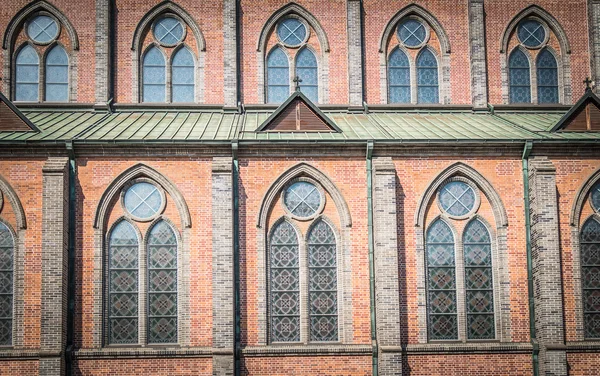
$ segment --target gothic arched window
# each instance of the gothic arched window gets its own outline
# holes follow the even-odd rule
[[[69,87],[69,80],[68,76],[69,62],[68,56],[64,48],[59,45],[55,45],[50,51],[46,57],[45,88],[45,101],[60,102],[68,101],[69,95],[68,91]]]
[[[15,244],[12,233],[5,223],[0,222],[0,346],[8,346],[12,345],[13,310],[14,286],[14,262]]]
[[[419,54],[416,61],[417,73],[417,101],[419,104],[424,103],[439,103],[438,72],[438,67],[437,60],[433,53],[429,49],[425,48]]]
[[[581,272],[584,325],[584,337],[587,339],[600,339],[600,223],[597,218],[592,217],[586,221],[582,228],[580,236],[581,268]],[[598,185],[594,188],[598,189]]]
[[[530,65],[529,60],[523,51],[517,48],[511,54],[509,60],[509,69],[510,103],[531,103]]]
[[[267,103],[280,103],[285,101],[289,97],[290,91],[289,61],[287,56],[281,47],[277,47],[269,53],[267,60]]]
[[[194,102],[195,90],[195,64],[193,55],[188,48],[184,47],[176,52],[172,60],[171,75],[171,89],[172,103],[185,102],[190,103]]]
[[[34,48],[30,45],[25,45],[18,53],[16,59],[15,86],[15,101],[38,101],[39,95],[39,57]]]
[[[388,76],[389,86],[388,91],[389,103],[411,103],[410,71],[410,64],[406,53],[399,48],[395,48],[389,57],[388,64]]]
[[[152,46],[144,56],[143,63],[142,85],[143,87],[143,102],[166,102],[166,66],[165,57],[158,47]]]
[[[305,47],[296,55],[296,77],[300,79],[299,84],[300,91],[309,99],[314,103],[318,103],[318,69],[317,60],[313,52],[309,49]]]
[[[547,49],[543,49],[538,55],[536,64],[537,72],[537,83],[538,103],[542,104],[547,103],[559,103],[558,80],[558,71],[556,59],[552,53]]]

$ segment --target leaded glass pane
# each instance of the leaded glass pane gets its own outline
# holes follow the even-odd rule
[[[280,103],[285,101],[289,96],[289,87],[290,83],[289,72],[289,61],[287,56],[281,48],[276,48],[268,55],[267,62],[267,99],[268,103]]]
[[[296,76],[301,80],[299,84],[300,90],[306,97],[314,103],[318,103],[318,69],[316,57],[310,49],[304,47],[298,54],[296,58]]]
[[[55,39],[58,35],[59,29],[58,25],[54,19],[48,16],[43,15],[39,15],[30,20],[28,24],[27,31],[28,36],[34,41],[38,43],[46,44],[50,42]]]
[[[20,50],[16,58],[15,85],[15,99],[18,101],[38,101],[39,89],[39,57],[33,46],[27,45]]]
[[[599,182],[594,185],[594,186],[591,191],[590,197],[593,208],[597,211],[600,211],[600,182]]]
[[[163,199],[157,187],[150,183],[144,182],[138,182],[126,190],[124,197],[124,206],[129,213],[139,219],[148,219],[158,214],[162,208],[163,204]]]
[[[465,274],[467,322],[467,339],[495,339],[493,280],[491,238],[487,227],[478,219],[470,222],[464,230],[463,239]]]
[[[143,82],[143,102],[165,102],[166,98],[166,71],[165,58],[162,52],[156,47],[152,47],[145,55],[143,61],[143,74],[142,78]]]
[[[546,36],[546,32],[544,28],[541,23],[535,20],[530,19],[522,21],[518,26],[517,31],[518,37],[522,44],[530,48],[537,47],[544,43]]]
[[[61,46],[57,45],[49,52],[46,58],[46,84],[45,91],[46,101],[61,102],[68,101],[68,68],[68,57],[65,51]]]
[[[139,291],[138,256],[138,235],[132,224],[126,221],[120,221],[112,230],[109,237],[109,255],[108,259],[109,271],[109,294],[108,303],[109,327],[108,332],[110,344],[134,344],[138,342],[138,295]]]
[[[172,46],[176,44],[182,40],[184,35],[184,25],[180,21],[175,18],[171,17],[165,17],[156,22],[154,29],[154,35],[157,40],[163,45]]]
[[[398,27],[398,36],[401,42],[408,47],[417,47],[423,44],[425,41],[427,34],[425,27],[420,21],[413,19],[407,19],[401,23]]]
[[[14,240],[10,230],[4,223],[0,222],[0,346],[8,346],[12,344],[12,330],[13,308],[13,269],[14,263],[13,259],[14,255]]]
[[[309,317],[311,325],[310,341],[338,341],[338,326],[337,275],[336,239],[332,229],[326,222],[320,220],[315,223],[310,231],[308,238],[309,295]]]
[[[279,23],[277,27],[277,34],[281,42],[287,45],[293,47],[298,46],[305,41],[307,35],[307,31],[305,25],[299,20],[295,18],[287,18]]]
[[[595,339],[600,338],[600,223],[594,217],[587,220],[582,228],[580,239],[581,257],[581,265],[582,271],[581,275],[583,294],[584,326],[584,332],[585,338]],[[597,184],[594,189],[599,186]]]
[[[417,95],[418,103],[439,103],[438,72],[437,61],[434,55],[429,49],[425,48],[419,54],[416,61],[417,73]]]
[[[401,50],[397,48],[390,55],[388,65],[389,103],[411,103],[410,84],[410,67],[407,55]]]
[[[165,221],[160,221],[151,228],[148,238],[148,343],[177,343],[177,338],[177,252],[177,240],[176,235],[171,226]]]
[[[174,55],[172,63],[172,102],[187,102],[189,103],[194,102],[195,84],[195,66],[194,57],[188,48],[182,48]]]
[[[270,302],[271,324],[270,333],[272,342],[294,342],[300,340],[300,309],[299,254],[298,241],[296,232],[290,223],[283,221],[276,226],[271,235],[269,256],[270,264]]]
[[[530,71],[530,66],[528,58],[521,50],[517,48],[511,54],[509,60],[509,67],[510,103],[531,103]]]
[[[558,103],[559,100],[558,95],[558,72],[556,59],[552,53],[545,48],[538,56],[537,61],[537,73],[538,95],[538,103],[542,104],[545,103]]]
[[[451,216],[464,216],[471,212],[474,208],[476,203],[476,194],[470,185],[460,181],[453,181],[444,185],[440,190],[439,197],[439,201],[441,208]]]
[[[315,185],[304,181],[299,181],[289,186],[285,192],[284,197],[284,203],[287,209],[293,214],[304,219],[310,217],[316,213],[320,207],[322,198],[319,191]]]
[[[446,340],[458,338],[457,317],[455,264],[454,249],[454,237],[450,228],[443,220],[437,220],[428,228],[426,239],[427,269],[428,329],[430,340]]]

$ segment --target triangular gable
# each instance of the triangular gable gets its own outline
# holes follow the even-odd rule
[[[600,131],[600,99],[588,88],[582,97],[559,121],[552,129],[552,131],[574,131],[578,132],[587,131]]]
[[[287,132],[342,132],[324,113],[299,91],[295,91],[269,118],[265,120],[257,130],[258,131]]]
[[[10,100],[8,100],[0,91],[0,132],[3,131],[32,131],[39,132],[39,129],[20,111],[16,108]]]

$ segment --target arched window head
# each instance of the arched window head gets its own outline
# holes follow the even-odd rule
[[[511,53],[509,60],[509,67],[510,103],[531,103],[530,65],[529,60],[523,51],[518,48]]]
[[[438,71],[438,67],[437,60],[433,53],[429,49],[425,48],[419,54],[416,61],[417,71],[417,99],[419,104],[432,103],[439,103]]]
[[[307,48],[303,48],[298,54],[296,58],[296,77],[299,78],[299,86],[302,93],[314,103],[318,103],[318,69],[317,60],[313,52]]]
[[[69,64],[67,53],[61,45],[55,45],[46,56],[45,94],[45,100],[52,102],[64,102],[68,101],[69,95],[68,91],[69,85],[69,80],[68,76]]]
[[[389,57],[388,64],[388,93],[389,103],[411,103],[410,71],[410,66],[408,58],[405,52],[398,48],[395,48]]]
[[[558,71],[556,58],[554,56],[548,49],[544,49],[538,55],[536,64],[537,70],[537,79],[538,103],[542,104],[547,103],[559,103],[558,75]]]
[[[12,345],[13,310],[14,268],[14,262],[15,244],[12,233],[5,223],[0,222],[0,346],[8,346]]]
[[[33,46],[27,45],[18,52],[16,59],[15,83],[15,101],[38,101],[39,97],[39,57]]]
[[[584,337],[587,339],[600,339],[600,222],[595,218],[590,218],[585,223],[582,228],[580,236],[581,262],[581,275],[584,324]]]
[[[165,102],[166,98],[166,70],[165,57],[158,47],[153,46],[149,49],[145,55],[143,61],[143,74],[142,78],[143,82],[143,102]]]
[[[290,91],[289,66],[289,61],[287,56],[281,47],[277,47],[269,53],[267,60],[267,99],[268,103],[282,103],[289,97]]]
[[[172,102],[187,102],[189,103],[194,102],[195,88],[195,65],[194,58],[189,49],[184,47],[178,50],[174,56],[172,62],[172,90]]]

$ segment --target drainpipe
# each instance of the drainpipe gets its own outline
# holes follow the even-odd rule
[[[378,351],[376,325],[375,294],[375,282],[374,259],[374,245],[373,222],[373,211],[372,188],[372,156],[374,145],[374,141],[371,140],[367,142],[366,162],[367,170],[367,188],[368,222],[368,244],[369,264],[370,286],[370,307],[371,329],[371,334],[373,350],[372,362],[373,376],[378,376]]]
[[[67,338],[65,354],[66,375],[72,375],[72,358],[74,326],[75,292],[75,280],[74,276],[75,254],[75,224],[76,196],[75,181],[76,175],[75,156],[72,141],[66,141],[66,147],[69,158],[69,184],[68,229],[68,285],[67,298],[68,302],[67,315]]]
[[[522,159],[524,195],[525,226],[527,263],[528,287],[529,318],[530,322],[530,339],[533,347],[532,358],[533,375],[538,376],[539,372],[539,361],[538,357],[539,351],[539,346],[536,338],[535,315],[534,290],[532,265],[531,234],[530,211],[529,179],[528,178],[529,173],[528,160],[532,147],[532,141],[526,141],[524,148]]]
[[[239,193],[238,182],[239,172],[238,149],[238,140],[232,141],[232,155],[233,167],[232,171],[233,209],[233,233],[234,283],[234,298],[235,320],[234,324],[235,328],[234,343],[234,372],[235,376],[240,376],[241,350],[241,326],[240,287],[239,258]]]

